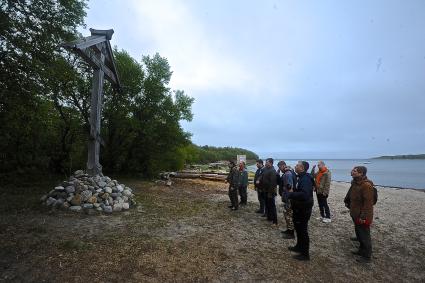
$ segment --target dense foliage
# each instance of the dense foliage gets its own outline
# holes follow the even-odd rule
[[[221,160],[235,160],[237,155],[246,155],[247,160],[258,160],[258,155],[251,151],[245,149],[232,147],[224,147],[202,146],[198,146],[191,144],[183,148],[186,158],[186,163],[191,164],[202,164],[209,163]]]
[[[70,174],[73,170],[85,168],[89,130],[90,97],[92,70],[84,61],[59,47],[61,43],[73,40],[81,36],[77,32],[78,27],[84,25],[86,2],[82,0],[10,0],[0,2],[0,172],[48,172]],[[126,51],[115,48],[114,54],[122,88],[118,93],[105,81],[101,134],[104,144],[101,149],[101,163],[106,173],[138,172],[150,177],[160,170],[175,170],[183,167],[185,163],[209,162],[224,159],[235,158],[236,154],[245,154],[240,149],[230,148],[197,147],[190,142],[190,134],[184,131],[180,125],[181,120],[192,121],[191,107],[194,100],[181,90],[172,90],[168,87],[172,74],[168,61],[158,54],[143,57],[140,62],[131,57]]]

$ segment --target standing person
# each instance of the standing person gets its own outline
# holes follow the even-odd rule
[[[241,161],[239,164],[238,179],[238,187],[240,198],[241,199],[239,204],[242,206],[248,205],[247,204],[247,195],[248,177],[248,173],[246,169],[245,162]]]
[[[272,222],[272,226],[277,227],[277,214],[275,201],[277,181],[276,183],[276,172],[273,166],[273,158],[267,158],[265,168],[263,172],[261,180],[265,193],[267,196],[266,201],[266,205],[267,219]]]
[[[311,171],[311,175],[312,175],[315,181],[315,188],[317,199],[319,206],[320,213],[322,222],[327,223],[331,222],[330,210],[327,201],[328,195],[329,197],[331,178],[331,172],[328,170],[323,161],[319,161],[317,165],[318,169],[317,174],[315,171],[316,165],[314,165]]]
[[[229,184],[229,196],[231,203],[232,204],[228,207],[233,210],[237,210],[238,208],[238,191],[239,173],[234,161],[229,161],[229,173],[226,180]]]
[[[262,186],[260,182],[261,176],[263,172],[264,166],[263,161],[262,159],[258,159],[256,163],[257,169],[255,173],[254,180],[254,185],[256,192],[257,190],[257,195],[260,206],[256,213],[260,213],[264,215],[265,213],[265,200],[264,196],[262,192],[263,191],[261,187]]]
[[[296,173],[288,166],[287,166],[285,161],[281,161],[279,168],[283,173],[281,177],[282,181],[282,201],[284,205],[283,208],[283,213],[286,224],[286,230],[282,231],[283,235],[283,238],[288,239],[293,239],[295,238],[294,234],[293,213],[291,205],[291,201],[287,197],[287,193],[292,190],[296,186],[297,180]]]
[[[367,168],[363,166],[357,166],[352,169],[351,173],[352,179],[351,186],[344,201],[345,201],[350,210],[350,215],[354,223],[357,240],[360,242],[359,250],[352,253],[361,256],[357,261],[362,262],[370,262],[372,253],[372,246],[370,232],[370,226],[373,220],[374,191],[373,186],[373,182],[368,179],[366,175],[367,171]]]
[[[294,256],[295,259],[305,261],[310,260],[309,249],[309,245],[308,222],[311,216],[313,204],[313,183],[314,181],[310,174],[306,173],[309,167],[309,163],[305,161],[299,161],[295,167],[295,171],[298,176],[297,186],[286,194],[289,200],[290,198],[293,211],[293,221],[297,237],[297,241],[296,245],[292,247],[288,247],[289,250],[300,254]]]

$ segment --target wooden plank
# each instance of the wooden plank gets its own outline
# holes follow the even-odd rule
[[[74,49],[74,51],[84,58],[86,62],[96,69],[100,69],[105,73],[106,77],[113,85],[118,86],[118,82],[115,75],[113,71],[107,67],[104,63],[99,60],[92,50],[88,49],[82,50],[78,49]]]

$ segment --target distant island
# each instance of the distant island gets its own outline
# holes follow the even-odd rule
[[[401,155],[387,156],[383,156],[372,158],[373,159],[425,159],[425,154],[417,154],[413,155]]]

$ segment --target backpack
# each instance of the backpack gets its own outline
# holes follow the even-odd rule
[[[373,190],[374,196],[373,204],[374,206],[377,202],[378,200],[378,192],[375,186],[373,186]]]

